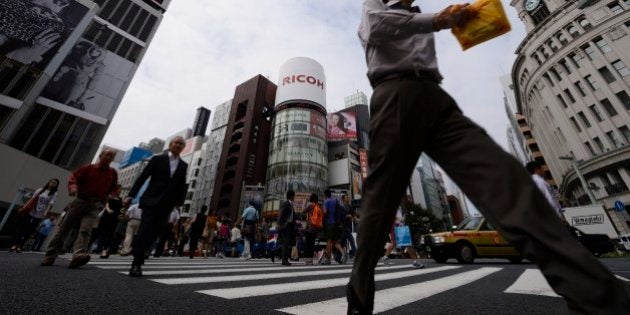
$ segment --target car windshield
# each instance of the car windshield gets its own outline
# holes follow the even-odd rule
[[[471,217],[463,221],[457,226],[456,230],[476,230],[483,219],[483,217]]]

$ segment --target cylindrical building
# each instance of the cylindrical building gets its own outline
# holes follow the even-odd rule
[[[272,136],[269,151],[265,202],[263,209],[265,215],[270,215],[280,208],[280,204],[285,198],[285,194],[290,188],[297,193],[296,211],[300,211],[305,197],[313,193],[322,194],[328,185],[328,163],[326,133],[326,94],[325,77],[323,68],[319,63],[312,59],[304,57],[297,57],[287,61],[281,67],[276,97]]]
[[[517,57],[512,72],[512,78],[518,110],[527,120],[526,141],[532,141],[531,136],[535,138],[554,177],[557,181],[564,196],[575,205],[583,205],[592,203],[588,195],[590,189],[598,203],[603,203],[619,231],[627,233],[630,229],[627,224],[630,220],[630,37],[630,5],[628,1],[616,0],[592,2],[556,0],[515,0],[510,3],[518,12],[526,27],[527,35],[516,51]],[[578,171],[586,177],[587,184],[583,185],[570,160],[575,159]],[[620,209],[613,211],[615,203]]]

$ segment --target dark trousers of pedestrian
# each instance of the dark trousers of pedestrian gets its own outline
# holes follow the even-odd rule
[[[171,246],[174,239],[173,227],[173,223],[167,223],[166,226],[160,236],[156,245],[154,255],[155,257],[159,257],[163,255],[164,251],[165,245],[168,241],[169,246]]]
[[[291,255],[291,249],[295,244],[295,223],[291,222],[286,224],[284,228],[281,231],[282,235],[282,262],[287,264]]]
[[[182,233],[184,232],[180,233],[180,237],[178,246],[177,251],[178,256],[184,256],[184,251],[185,245],[189,242],[190,238],[190,234],[188,233]]]
[[[189,256],[193,258],[198,247],[199,240],[201,236],[202,232],[192,231],[191,230],[190,236],[189,251]]]
[[[356,246],[354,238],[352,234],[352,232],[351,228],[348,228],[344,227],[339,241],[342,247],[348,249],[348,247],[350,248],[349,253],[349,254],[354,255],[356,251]]]
[[[115,236],[117,222],[106,222],[108,223],[99,225],[98,230],[98,236],[99,234],[98,243],[98,251],[104,251],[106,250],[109,254],[111,248],[114,243],[116,235]]]
[[[39,251],[45,240],[47,236],[38,232],[31,246],[31,251]]]
[[[365,181],[358,235],[358,248],[350,281],[356,297],[371,310],[373,306],[374,288],[374,271],[393,222],[396,211],[420,155],[424,152],[441,166],[499,232],[527,258],[535,262],[555,292],[564,297],[571,312],[586,314],[621,314],[630,311],[630,303],[624,286],[587,250],[572,237],[539,190],[524,167],[495,143],[482,128],[464,116],[453,99],[435,82],[425,79],[392,79],[376,85],[371,101],[370,129],[369,174]]]
[[[72,229],[78,227],[78,232],[73,247],[73,255],[76,256],[87,254],[92,231],[94,225],[98,219],[98,211],[96,202],[88,201],[82,199],[76,198],[70,205],[63,220],[54,236],[47,247],[46,257],[50,257],[55,258],[64,245],[65,239]]]
[[[140,266],[144,264],[145,256],[145,252],[150,250],[153,245],[166,226],[169,214],[172,210],[172,207],[153,207],[141,205],[140,206],[143,211],[139,229],[133,240],[132,247],[132,252],[134,259],[132,265]]]
[[[317,236],[317,232],[312,231],[308,231],[304,233],[305,239],[305,256],[309,259],[313,257],[314,256],[315,244],[315,240]]]
[[[18,227],[13,236],[12,241],[13,246],[17,246],[17,248],[22,249],[24,245],[31,235],[37,228],[42,219],[32,217],[30,214],[20,215],[19,218]]]

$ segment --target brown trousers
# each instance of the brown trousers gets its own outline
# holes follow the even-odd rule
[[[74,256],[83,254],[87,254],[89,242],[92,230],[98,220],[98,215],[99,211],[96,202],[87,201],[76,198],[70,205],[64,218],[53,238],[50,242],[47,249],[46,257],[56,257],[63,245],[63,241],[72,228],[79,227],[79,232],[74,243],[73,252]]]
[[[453,99],[434,81],[417,79],[391,79],[376,86],[371,100],[369,174],[365,181],[358,235],[358,248],[350,281],[359,299],[371,309],[374,297],[374,269],[380,257],[399,204],[419,156],[424,152],[440,165],[491,223],[528,259],[535,261],[554,291],[564,297],[571,312],[590,314],[621,314],[630,310],[630,302],[624,286],[589,252],[569,235],[568,231],[535,185],[523,166],[491,140],[484,130],[464,116]]]

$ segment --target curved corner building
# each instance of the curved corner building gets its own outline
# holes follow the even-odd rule
[[[591,204],[588,196],[571,164],[570,157],[574,157],[597,202],[603,203],[620,233],[628,233],[630,198],[630,3],[626,0],[599,1],[531,0],[514,0],[510,3],[517,11],[527,30],[527,35],[516,51],[517,57],[511,73],[519,112],[524,116],[545,157],[554,178],[559,181],[560,191],[575,205]],[[626,209],[612,210],[617,200],[624,204]]]
[[[325,77],[323,68],[319,63],[312,59],[304,57],[298,57],[289,60],[282,65],[276,94],[275,113],[272,129],[272,138],[269,148],[266,191],[263,213],[267,215],[279,209],[287,191],[291,189],[305,196],[312,193],[322,194],[328,185],[328,157],[326,137],[326,92]]]

